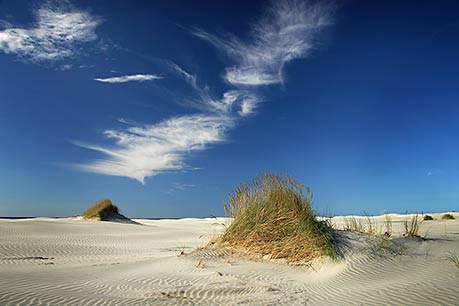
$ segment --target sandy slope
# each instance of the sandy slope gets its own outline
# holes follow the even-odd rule
[[[364,235],[347,232],[340,233],[347,246],[345,259],[338,262],[316,263],[311,268],[287,266],[270,262],[249,262],[215,251],[191,251],[222,230],[224,219],[135,220],[143,225],[63,219],[0,220],[0,305],[267,305],[459,305],[459,271],[447,258],[450,251],[459,252],[459,214],[455,213],[456,220],[447,221],[437,220],[422,223],[421,234],[428,230],[428,239],[423,241],[396,239],[389,249],[399,254],[390,254],[379,249]],[[400,233],[405,216],[391,215],[395,233]],[[344,217],[336,217],[332,220],[338,228],[344,224]],[[376,222],[383,221],[383,216],[373,218]],[[188,255],[177,256],[184,250]],[[201,267],[195,267],[198,262],[202,263]]]

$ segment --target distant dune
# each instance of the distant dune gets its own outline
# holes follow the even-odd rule
[[[0,272],[0,305],[298,305],[456,305],[459,300],[459,270],[454,264],[452,255],[459,254],[459,213],[449,212],[455,219],[441,220],[444,214],[432,213],[433,220],[419,222],[419,239],[404,237],[404,223],[415,215],[392,214],[373,217],[355,216],[357,223],[369,221],[374,228],[384,230],[388,217],[392,222],[390,243],[356,231],[343,231],[352,217],[335,217],[331,220],[343,241],[344,257],[336,261],[312,261],[309,266],[291,266],[268,259],[249,261],[220,250],[197,249],[223,230],[232,219],[134,220],[146,226],[105,222],[90,222],[74,218],[40,218],[20,220],[0,219]]]

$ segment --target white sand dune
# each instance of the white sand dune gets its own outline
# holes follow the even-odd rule
[[[266,261],[252,262],[233,257],[223,252],[203,250],[193,251],[197,246],[202,245],[224,228],[225,219],[135,220],[142,225],[79,220],[74,218],[56,219],[42,218],[18,220],[0,219],[0,305],[306,305],[459,305],[459,270],[448,258],[448,252],[459,252],[459,214],[455,213],[456,220],[440,221],[441,214],[430,214],[438,220],[422,222],[421,235],[428,231],[427,240],[394,239],[392,254],[381,249],[365,235],[351,232],[340,232],[347,246],[344,259],[337,262],[316,263],[309,267],[293,267]],[[395,234],[402,232],[403,215],[391,215]],[[336,217],[332,220],[338,228],[344,224],[344,217]],[[379,227],[385,216],[371,218]],[[183,250],[188,255],[180,255]]]

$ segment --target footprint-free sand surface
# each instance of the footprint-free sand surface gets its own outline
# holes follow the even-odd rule
[[[14,220],[0,219],[0,305],[459,305],[459,270],[449,259],[450,251],[459,255],[459,214],[454,213],[456,220],[441,221],[441,214],[430,214],[438,220],[422,222],[420,233],[428,235],[426,240],[394,238],[387,250],[361,233],[340,232],[345,247],[344,258],[337,261],[317,262],[308,267],[296,267],[265,260],[255,262],[241,259],[220,251],[194,250],[224,229],[225,219],[135,220],[141,225],[80,220],[76,218],[41,218]],[[394,236],[400,236],[405,215],[391,215]],[[343,228],[345,217],[334,217],[333,222],[337,228]],[[377,226],[381,226],[385,216],[371,217]]]

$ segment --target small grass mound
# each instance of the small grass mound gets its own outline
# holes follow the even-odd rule
[[[430,221],[435,219],[431,216],[429,215],[424,215],[423,220],[426,221]]]
[[[88,219],[97,219],[103,221],[109,221],[111,217],[119,215],[119,211],[118,207],[111,202],[112,201],[108,199],[104,199],[102,200],[97,202],[84,212],[83,217],[83,218]]]
[[[452,220],[456,218],[451,214],[445,214],[442,216],[442,220]]]
[[[269,173],[262,173],[250,182],[242,184],[230,194],[228,203],[224,207],[227,214],[234,219],[221,236],[210,242],[208,246],[213,247],[224,248],[234,253],[251,257],[262,257],[266,256],[271,259],[284,259],[290,264],[305,264],[315,258],[325,255],[333,257],[337,256],[337,246],[331,226],[325,221],[318,221],[311,206],[312,200],[310,190],[288,175],[284,177],[280,175]]]

